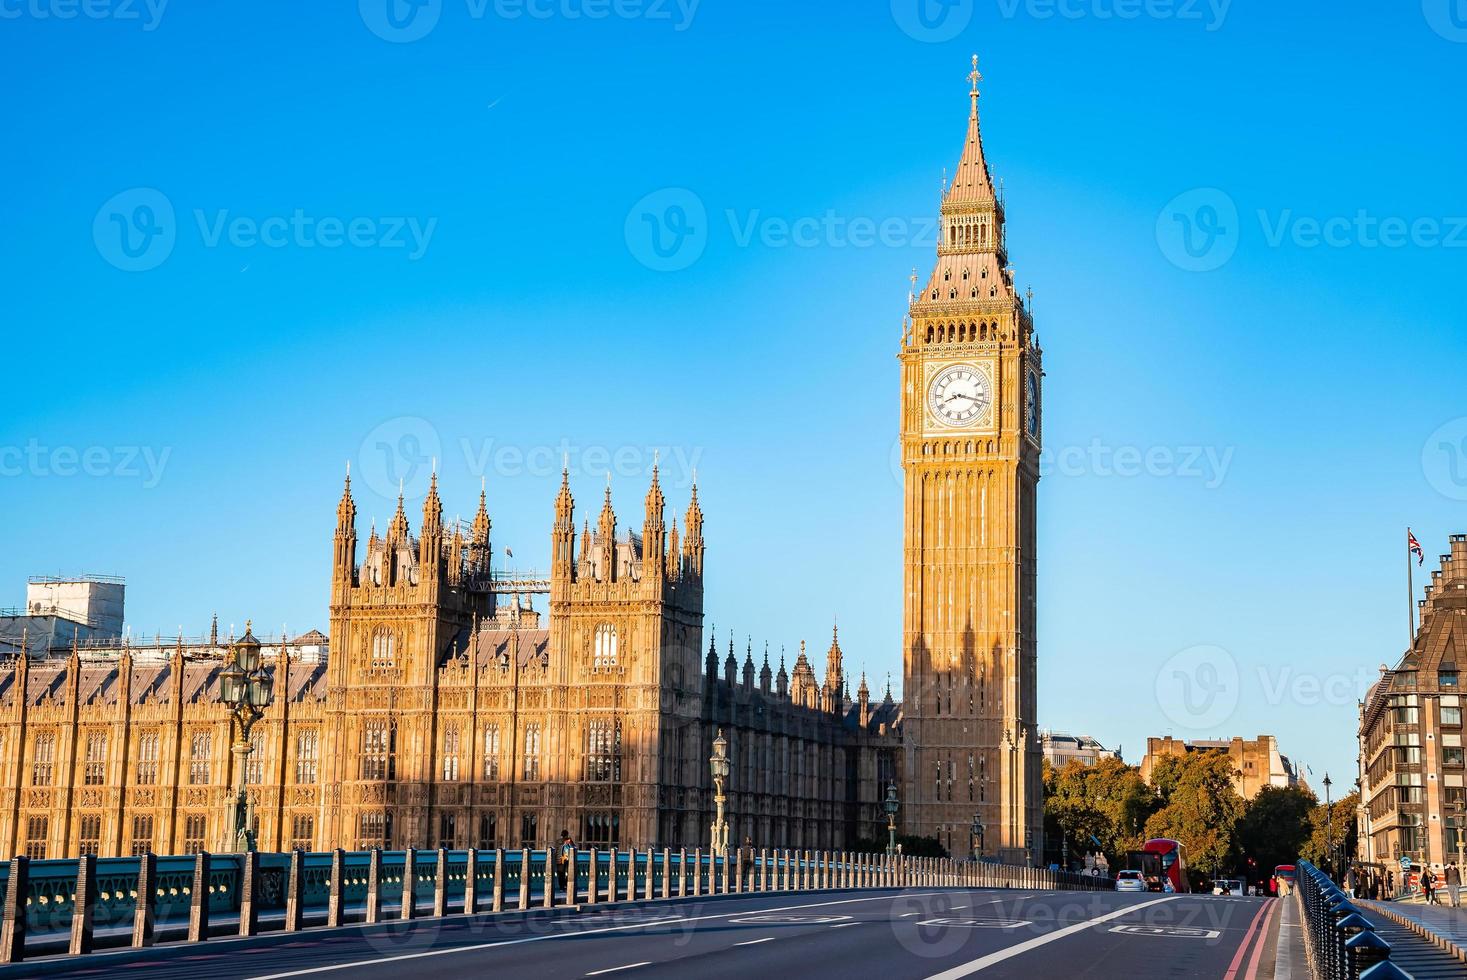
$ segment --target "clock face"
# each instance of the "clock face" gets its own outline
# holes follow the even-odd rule
[[[934,418],[946,425],[955,427],[971,425],[985,414],[992,400],[991,386],[988,375],[971,364],[957,364],[944,369],[933,378],[929,390],[929,407]]]
[[[1028,382],[1026,396],[1026,428],[1031,439],[1037,442],[1039,435],[1039,412],[1038,408],[1039,392],[1039,378],[1036,371],[1031,370],[1028,374]]]

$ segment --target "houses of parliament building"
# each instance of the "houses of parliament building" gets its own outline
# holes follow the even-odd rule
[[[48,857],[232,850],[235,788],[246,786],[260,849],[543,846],[568,829],[583,846],[706,846],[715,803],[708,761],[720,730],[728,741],[730,837],[760,846],[835,849],[885,834],[884,794],[897,783],[901,832],[937,838],[954,855],[968,855],[975,816],[984,826],[983,852],[1014,861],[1042,839],[1035,701],[1035,503],[1040,435],[1040,351],[1008,265],[1003,206],[982,153],[975,58],[966,139],[954,180],[944,191],[938,260],[926,288],[912,297],[899,354],[904,503],[903,702],[872,698],[863,675],[854,689],[836,633],[818,670],[802,643],[792,668],[704,629],[707,544],[696,486],[680,519],[671,516],[655,467],[636,524],[620,522],[608,487],[595,518],[578,520],[568,476],[554,501],[549,578],[528,591],[548,591],[548,608],[538,612],[492,566],[491,523],[484,491],[472,522],[446,524],[435,475],[414,529],[401,497],[385,532],[360,541],[349,475],[336,510],[328,633],[260,640],[254,634],[142,643],[32,609],[0,628],[0,788],[0,853]],[[230,751],[237,734],[219,696],[220,676],[236,644],[258,644],[273,693],[243,755]]]

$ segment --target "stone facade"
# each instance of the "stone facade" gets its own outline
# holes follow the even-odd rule
[[[1243,799],[1251,800],[1266,786],[1281,788],[1305,786],[1293,763],[1279,752],[1276,737],[1269,735],[1261,735],[1250,741],[1237,736],[1229,740],[1210,740],[1184,741],[1168,736],[1147,738],[1147,754],[1143,759],[1140,772],[1142,779],[1149,783],[1154,766],[1164,757],[1181,757],[1192,752],[1210,752],[1225,753],[1231,758],[1234,768],[1234,788]]]
[[[1460,672],[1467,648],[1467,533],[1450,538],[1450,553],[1443,555],[1419,606],[1420,621],[1411,647],[1393,668],[1385,667],[1361,704],[1358,736],[1361,803],[1358,815],[1360,860],[1394,865],[1402,856],[1439,867],[1457,859],[1461,849],[1467,849],[1467,821],[1455,808],[1467,798],[1467,750],[1464,746],[1463,709]]]
[[[1016,862],[1042,843],[1041,751],[1036,724],[1036,493],[1039,471],[1042,362],[1030,312],[1017,292],[1007,254],[1004,204],[988,171],[979,130],[977,72],[975,57],[967,135],[958,167],[941,203],[941,236],[936,265],[926,287],[913,297],[901,347],[901,453],[905,476],[904,721],[908,831],[937,838],[951,851],[967,851],[973,815],[982,818],[986,850]]]

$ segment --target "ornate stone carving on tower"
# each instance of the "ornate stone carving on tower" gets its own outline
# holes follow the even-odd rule
[[[913,296],[901,346],[901,434],[905,489],[904,536],[904,811],[908,832],[938,837],[956,855],[969,852],[969,827],[976,812],[985,827],[984,852],[1022,861],[1026,847],[1041,846],[1040,750],[1035,729],[1035,502],[1040,444],[1041,357],[1030,314],[1018,295],[1007,256],[1004,204],[988,169],[979,133],[977,57],[973,58],[967,135],[956,173],[943,196],[937,261],[927,286]]]

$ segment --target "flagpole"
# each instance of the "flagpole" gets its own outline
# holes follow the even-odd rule
[[[1412,531],[1408,527],[1408,551],[1407,555],[1408,577],[1408,640],[1407,653],[1413,648],[1415,631],[1414,570],[1412,562],[1415,557],[1411,550],[1410,543],[1412,536]]]

